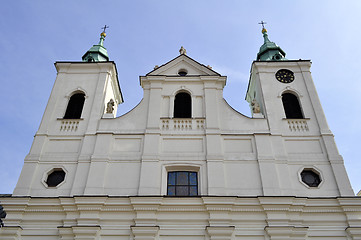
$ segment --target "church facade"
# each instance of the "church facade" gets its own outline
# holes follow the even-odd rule
[[[41,123],[13,194],[0,196],[0,201],[7,214],[0,232],[0,239],[134,239],[138,240],[169,239],[229,240],[236,239],[361,239],[361,199],[354,195],[341,156],[338,152],[332,133],[329,128],[310,73],[311,62],[307,60],[287,60],[283,50],[268,39],[267,31],[263,28],[264,43],[252,65],[246,97],[251,109],[252,117],[248,117],[234,110],[222,97],[227,78],[188,56],[184,48],[180,48],[180,55],[139,78],[144,92],[143,99],[133,110],[117,118],[117,108],[123,101],[115,63],[110,61],[103,43],[106,35],[102,32],[100,42],[84,54],[82,62],[56,62],[57,76]]]

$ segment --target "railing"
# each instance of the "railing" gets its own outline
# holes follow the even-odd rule
[[[161,119],[161,129],[164,130],[200,130],[204,129],[205,121],[205,119],[192,119],[186,118],[182,119],[178,118],[176,119]]]
[[[290,131],[309,131],[308,125],[307,123],[307,119],[286,119],[289,127]]]
[[[76,131],[78,130],[78,126],[79,126],[80,119],[62,119],[61,122],[60,131]]]

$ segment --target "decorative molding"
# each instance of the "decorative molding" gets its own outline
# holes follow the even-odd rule
[[[234,232],[235,226],[207,226],[206,229],[207,232],[210,237],[211,240],[229,240],[231,239]]]
[[[137,240],[153,240],[157,239],[159,230],[159,226],[131,226],[131,230],[134,236],[134,239]]]
[[[82,119],[61,119],[61,122],[60,131],[73,132],[77,131],[79,126],[80,120]]]
[[[284,226],[266,226],[265,229],[271,240],[276,239],[274,240],[283,239],[302,240],[306,239],[308,231],[308,227],[304,227]]]
[[[307,122],[308,119],[284,119],[287,121],[289,130],[292,132],[294,132],[299,131],[297,132],[304,131],[309,131],[309,128]]]
[[[172,119],[163,119],[165,118],[161,119],[161,129],[164,130],[174,130],[178,131],[183,130],[204,130],[205,123],[205,119],[204,118],[198,119],[200,118],[194,119],[188,118],[180,119],[182,118]]]
[[[189,211],[196,212],[206,212],[207,210],[203,208],[161,208],[157,211],[162,212],[185,212]]]
[[[96,239],[106,236],[121,236],[130,234],[136,240],[156,240],[170,235],[180,237],[191,233],[200,234],[208,234],[207,239],[212,240],[230,240],[235,238],[233,234],[242,235],[268,234],[270,240],[283,239],[306,239],[308,235],[324,237],[332,236],[329,230],[325,229],[306,228],[310,225],[318,227],[317,222],[337,228],[339,233],[349,236],[350,240],[355,239],[361,240],[361,222],[360,217],[361,207],[357,197],[340,198],[272,197],[238,197],[230,196],[216,197],[208,196],[189,198],[177,198],[161,196],[124,197],[104,196],[83,196],[54,198],[8,197],[0,197],[0,199],[8,214],[5,220],[5,228],[0,230],[0,239],[8,239],[2,236],[11,236],[9,239],[19,239],[21,235],[36,230],[33,226],[50,226],[46,233],[58,231],[58,238],[63,240],[84,239]],[[268,217],[270,226],[264,227],[264,216]],[[23,231],[19,228],[9,228],[8,225],[20,225],[24,227]],[[326,219],[322,217],[326,213],[332,213],[334,217]],[[33,216],[42,216],[41,219],[31,220]],[[62,221],[63,226],[53,228]],[[308,219],[303,219],[304,214],[311,217]],[[288,224],[295,224],[297,221],[298,226],[288,226]],[[286,216],[280,220],[276,216]],[[234,216],[247,216],[239,219]],[[248,230],[245,226],[252,226]],[[346,230],[344,226],[349,226]]]
[[[85,239],[89,240],[92,239],[97,240],[100,232],[101,228],[100,226],[73,226],[71,227],[74,235],[74,239]]]
[[[74,90],[69,91],[69,92],[66,96],[65,94],[65,98],[70,99],[71,96],[77,93],[84,93],[85,96],[84,97],[85,99],[88,98],[89,95],[87,94],[86,90],[82,88],[79,85],[78,87],[73,89]]]
[[[74,238],[73,230],[72,227],[65,227],[59,226],[61,227],[58,227],[59,236],[61,240],[73,240]]]
[[[345,229],[348,234],[350,235],[353,240],[360,240],[361,238],[361,227],[348,227]]]
[[[361,213],[361,208],[343,208],[343,211],[346,212],[357,212]]]
[[[19,226],[5,226],[0,228],[0,239],[7,240],[20,240],[21,238],[21,232],[23,229]]]
[[[177,89],[174,91],[173,91],[172,95],[169,96],[174,97],[176,97],[174,96],[181,92],[185,92],[187,93],[192,97],[194,94],[194,92],[189,88],[183,85],[178,89]]]
[[[282,94],[285,93],[289,93],[287,92],[291,93],[296,94],[298,98],[302,98],[303,96],[299,91],[289,86],[288,86],[284,88],[279,92],[279,93],[277,97],[280,98],[282,98]]]

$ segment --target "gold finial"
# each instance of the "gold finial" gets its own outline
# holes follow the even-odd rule
[[[267,31],[267,29],[263,28],[262,29],[262,33],[268,32]]]

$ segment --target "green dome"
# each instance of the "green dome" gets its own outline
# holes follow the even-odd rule
[[[102,34],[101,32],[101,37],[99,42],[97,45],[93,45],[82,57],[82,61],[87,62],[94,62],[105,61],[109,61],[109,59],[106,48],[103,45],[103,43],[105,39],[106,34],[103,32]]]
[[[259,51],[257,55],[257,61],[277,61],[288,60],[285,58],[286,54],[280,47],[273,42],[271,42],[268,38],[267,30],[264,28],[263,27],[262,31],[264,39],[264,44],[261,46]]]

